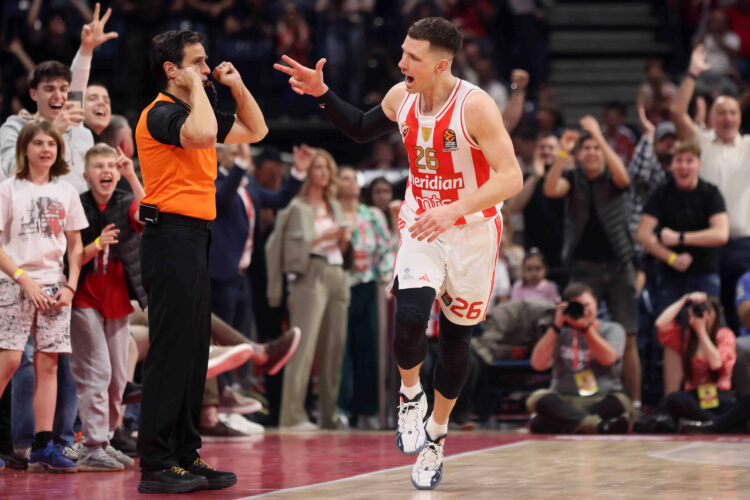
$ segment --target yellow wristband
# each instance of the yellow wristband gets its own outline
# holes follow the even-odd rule
[[[560,150],[558,154],[559,157],[564,159],[568,157],[568,153],[562,150]]]
[[[98,251],[101,251],[102,249],[102,247],[100,243],[100,237],[97,237],[94,241],[95,246]]]
[[[674,263],[677,257],[677,255],[676,253],[672,253],[669,257],[667,261],[667,265],[672,266]]]
[[[24,272],[25,271],[21,268],[18,268],[13,276],[13,278],[16,282]]]

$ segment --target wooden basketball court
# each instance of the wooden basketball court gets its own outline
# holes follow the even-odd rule
[[[609,436],[533,436],[492,431],[452,432],[447,439],[443,483],[434,491],[418,491],[410,484],[410,468],[414,458],[402,456],[396,451],[393,432],[327,432],[286,434],[271,432],[252,441],[230,444],[208,443],[201,452],[205,460],[218,467],[236,472],[239,478],[237,485],[226,490],[197,492],[189,495],[195,499],[282,498],[320,499],[498,499],[631,498],[635,499],[748,498],[750,487],[750,436],[700,437],[643,435]],[[140,475],[135,467],[118,473],[35,474],[6,469],[0,473],[0,498],[46,498],[127,499],[141,496],[135,491]],[[150,495],[151,498],[175,498],[171,495]]]

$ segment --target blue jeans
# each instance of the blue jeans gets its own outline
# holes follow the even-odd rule
[[[252,314],[250,298],[250,283],[245,275],[239,275],[230,280],[223,280],[211,279],[211,308],[213,313],[247,338],[249,334],[249,325],[252,320]],[[232,372],[226,372],[219,375],[220,389],[234,383],[235,379]],[[251,370],[249,362],[241,366],[239,370],[240,376],[244,378],[251,376]]]
[[[720,278],[718,273],[714,273],[702,275],[677,275],[674,273],[666,273],[662,271],[658,271],[653,274],[655,283],[649,287],[653,294],[653,298],[654,314],[658,316],[663,310],[684,295],[696,291],[701,291],[719,298],[721,290]]]
[[[230,280],[223,280],[211,279],[211,307],[213,313],[238,331],[244,336],[248,335],[249,326],[248,324],[252,319],[252,313],[250,307],[250,299],[249,282],[246,276],[238,276]]]
[[[12,380],[12,440],[15,447],[30,447],[34,441],[35,431],[35,423],[33,411],[33,393],[35,377],[33,363],[33,343],[30,337],[24,350],[20,364]],[[69,365],[69,355],[61,353],[58,357],[58,381],[55,415],[53,427],[53,439],[55,443],[66,445],[72,445],[74,441],[74,426],[78,408],[77,390],[71,375]]]

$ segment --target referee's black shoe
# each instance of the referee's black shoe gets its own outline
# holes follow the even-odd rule
[[[235,484],[237,480],[235,473],[218,471],[199,458],[196,458],[192,465],[187,470],[191,475],[204,477],[208,482],[207,489],[221,489],[229,487]]]
[[[138,493],[189,493],[201,489],[209,488],[207,478],[201,475],[195,475],[190,473],[181,467],[174,466],[169,469],[151,471],[143,470],[138,488]]]

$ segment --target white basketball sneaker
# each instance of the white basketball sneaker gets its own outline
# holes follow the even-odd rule
[[[426,441],[422,450],[417,460],[412,469],[411,479],[412,483],[417,489],[424,490],[430,490],[436,488],[442,480],[442,469],[444,457],[443,448],[446,434],[434,440],[426,433]]]
[[[414,455],[418,453],[423,449],[425,442],[425,435],[424,420],[428,406],[426,396],[422,390],[414,399],[408,399],[403,393],[399,393],[400,403],[398,407],[398,424],[396,438],[396,446],[403,455]]]

